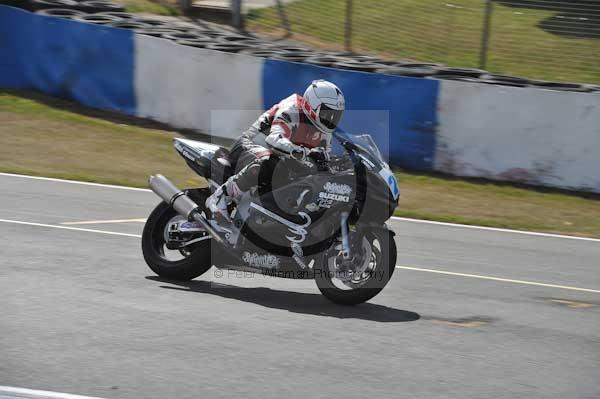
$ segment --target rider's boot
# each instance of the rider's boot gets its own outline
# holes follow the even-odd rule
[[[226,189],[226,185],[224,184],[218,188],[212,195],[208,197],[205,203],[206,206],[210,211],[212,213],[213,219],[217,220],[222,219],[229,221],[230,217],[228,207],[231,202],[231,197],[227,195]]]
[[[231,177],[227,182],[220,186],[212,195],[208,197],[205,203],[206,207],[210,210],[213,216],[213,220],[221,227],[228,228],[232,224],[230,215],[227,207],[231,204],[232,200],[238,197],[241,193],[237,185]]]

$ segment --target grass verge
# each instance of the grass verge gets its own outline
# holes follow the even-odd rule
[[[600,5],[578,3],[572,6],[555,1],[495,0],[491,20],[487,69],[493,72],[511,74],[540,79],[594,83],[600,83],[600,58],[593,55],[599,52],[597,25]],[[357,51],[374,51],[395,58],[444,63],[451,66],[466,67],[478,67],[485,13],[485,0],[454,0],[450,2],[438,0],[380,0],[376,2],[354,0],[352,18],[352,46]],[[341,48],[345,42],[346,0],[298,0],[284,6],[294,38],[316,45]],[[283,34],[281,16],[277,7],[252,10],[248,17],[247,25],[250,29],[271,34]]]
[[[180,186],[195,186],[203,183],[185,164],[172,148],[172,138],[176,135],[160,124],[100,111],[92,110],[64,101],[37,94],[0,91],[0,171],[140,187],[145,187],[148,175],[159,172],[165,174]],[[595,237],[600,237],[600,218],[591,215],[600,215],[600,199],[583,197],[575,194],[547,191],[504,184],[466,180],[397,171],[402,194],[396,214],[400,216],[459,223]]]
[[[125,7],[127,12],[134,13],[144,13],[160,15],[173,16],[181,15],[181,11],[178,7],[176,1],[160,0],[113,0],[117,3]]]
[[[160,172],[170,176],[181,185],[197,184],[199,180],[185,165],[172,148],[172,138],[176,135],[166,130],[162,130],[151,124],[142,127],[131,125],[136,122],[131,118],[120,118],[113,114],[93,111],[88,115],[84,115],[86,110],[72,103],[39,95],[20,95],[0,91],[0,171],[19,173],[139,187],[144,187],[150,174]],[[103,113],[109,120],[98,118]]]

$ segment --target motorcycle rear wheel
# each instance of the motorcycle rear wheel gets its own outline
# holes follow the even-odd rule
[[[369,264],[372,268],[365,274],[369,277],[364,283],[349,283],[345,289],[335,284],[334,280],[336,279],[334,271],[330,268],[330,260],[327,256],[319,265],[315,265],[315,279],[317,286],[322,294],[334,303],[345,305],[356,305],[367,301],[371,299],[381,292],[391,278],[395,269],[397,253],[393,233],[385,229],[372,229],[365,236],[371,248],[371,254]]]
[[[146,223],[142,236],[142,250],[144,258],[150,269],[159,276],[169,279],[187,281],[195,278],[205,273],[212,267],[211,256],[211,240],[209,239],[195,243],[180,252],[183,259],[171,259],[167,254],[165,247],[165,230],[168,224],[178,216],[177,212],[171,208],[167,203],[162,202],[153,210]]]

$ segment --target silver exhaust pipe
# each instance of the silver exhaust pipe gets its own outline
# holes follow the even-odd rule
[[[179,189],[163,175],[157,174],[149,178],[149,188],[166,203],[170,205],[175,211],[190,221],[197,221],[210,234],[213,239],[223,245],[228,245],[215,231],[207,220],[202,215],[198,205],[191,198],[187,196],[185,192]]]

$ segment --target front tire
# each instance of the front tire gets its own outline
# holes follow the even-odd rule
[[[393,233],[386,229],[382,228],[370,230],[366,233],[365,237],[371,247],[372,253],[369,265],[374,264],[374,268],[367,273],[368,278],[363,284],[349,282],[345,288],[341,288],[334,282],[335,278],[335,272],[331,266],[330,259],[326,256],[323,262],[319,265],[315,265],[315,279],[317,286],[322,294],[334,303],[345,305],[356,305],[367,301],[371,299],[381,292],[391,278],[395,269],[396,258],[397,254]]]
[[[212,267],[211,256],[211,240],[209,239],[193,244],[189,249],[181,254],[182,259],[169,259],[165,245],[165,230],[168,224],[172,220],[178,216],[177,212],[171,208],[167,203],[162,202],[153,210],[146,223],[142,236],[142,250],[144,258],[151,270],[159,276],[170,279],[186,281],[193,279],[205,273]]]

